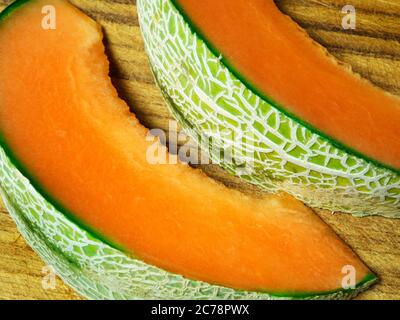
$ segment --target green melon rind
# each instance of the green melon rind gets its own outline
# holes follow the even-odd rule
[[[70,220],[43,197],[20,172],[5,153],[4,149],[0,147],[0,191],[6,207],[17,224],[19,230],[30,245],[48,265],[52,266],[63,280],[83,296],[92,299],[236,299],[350,299],[373,284],[377,279],[373,274],[367,275],[357,286],[354,290],[340,290],[322,293],[273,293],[241,291],[191,280],[147,264],[115,248],[100,240]]]
[[[193,29],[171,0],[137,0],[140,24],[146,48],[155,77],[172,112],[187,132],[205,149],[209,151],[210,158],[230,172],[269,191],[276,192],[285,191],[314,207],[350,213],[360,216],[369,215],[381,215],[394,218],[400,218],[400,175],[393,170],[381,166],[341,149],[325,137],[308,128],[256,94],[231,72],[221,57],[216,56],[206,43]],[[220,157],[221,151],[231,149],[236,162],[226,161]],[[243,167],[248,159],[255,159],[250,167]],[[211,144],[203,142],[205,137],[212,139]]]

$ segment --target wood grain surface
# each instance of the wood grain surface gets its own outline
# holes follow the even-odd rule
[[[313,38],[324,46],[341,61],[352,66],[353,70],[382,88],[400,96],[400,0],[276,0],[279,7],[301,25]],[[139,29],[136,9],[134,0],[72,0],[73,3],[101,24],[105,33],[105,43],[111,64],[111,77],[121,97],[125,99],[142,123],[149,128],[160,128],[168,130],[168,122],[171,117],[152,78]],[[360,295],[358,299],[400,299],[400,220],[392,220],[378,217],[364,218],[355,218],[350,215],[319,211],[319,215],[345,240],[378,275],[381,281],[370,290]],[[0,299],[80,299],[77,295],[58,279],[55,289],[45,290],[42,286],[44,264],[26,244],[19,234],[4,207],[0,203]],[[256,196],[262,193],[258,189],[226,174],[216,166],[211,165],[201,167],[207,174],[231,187]],[[343,5],[352,4],[357,9],[357,23],[356,30],[343,30],[341,26],[343,15],[341,11]],[[13,1],[9,0],[0,0],[0,10]]]

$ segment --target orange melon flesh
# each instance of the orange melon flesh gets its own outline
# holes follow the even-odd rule
[[[21,169],[52,201],[90,227],[144,261],[190,278],[240,289],[280,292],[322,292],[341,288],[342,268],[346,265],[354,266],[359,282],[371,273],[368,269],[344,242],[307,207],[287,195],[271,195],[256,199],[229,189],[184,164],[172,165],[150,165],[146,159],[146,152],[152,143],[145,140],[147,131],[129,111],[128,106],[119,98],[108,76],[108,64],[104,51],[101,30],[97,24],[66,2],[59,0],[34,0],[20,7],[0,24],[0,132],[3,145],[12,152]],[[57,30],[43,30],[41,26],[41,6],[53,4],[57,11]]]
[[[340,65],[320,46],[314,42],[289,18],[280,12],[273,0],[174,0],[205,40],[213,46],[242,78],[264,96],[278,104],[290,114],[347,148],[375,161],[398,170],[400,169],[400,99],[382,91]]]

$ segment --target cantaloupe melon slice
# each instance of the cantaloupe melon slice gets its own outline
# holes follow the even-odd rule
[[[286,112],[298,118],[328,136],[367,157],[400,171],[400,98],[387,94],[346,70],[333,59],[328,58],[325,50],[316,44],[291,20],[280,12],[273,0],[239,0],[235,1],[225,0],[216,1],[210,0],[199,1],[195,0],[174,0],[194,25],[236,71],[262,95],[284,107]]]
[[[125,276],[126,281],[141,282],[146,289],[150,285],[167,288],[164,297],[175,297],[173,292],[178,287],[178,297],[185,296],[186,279],[177,277],[172,283],[164,282],[166,271],[209,284],[198,283],[199,287],[210,290],[209,297],[215,297],[215,285],[230,288],[236,297],[248,297],[250,292],[258,292],[258,297],[334,297],[351,296],[372,283],[376,278],[352,251],[312,211],[288,195],[272,195],[256,199],[226,188],[186,165],[151,165],[145,157],[151,143],[146,140],[147,131],[129,111],[128,106],[119,98],[109,79],[101,31],[98,25],[64,0],[32,0],[17,2],[2,14],[0,26],[0,86],[1,186],[5,200],[19,224],[38,251],[55,258],[64,278],[73,277],[72,283],[79,283],[79,268],[82,273],[82,283],[76,286],[82,293],[88,284],[99,283],[118,297],[127,293],[119,288],[127,285],[107,280],[107,272],[120,274],[126,272],[125,263],[143,261],[141,270]],[[88,247],[88,236],[72,223],[67,224],[61,212],[136,258],[127,261],[107,249],[98,250],[100,242],[91,236],[92,248]],[[54,6],[57,26],[49,30],[43,27],[43,6]],[[354,287],[344,291],[343,284],[349,265],[354,272]],[[101,264],[102,273],[93,277],[91,264]],[[135,290],[130,298],[146,297],[143,291]],[[150,267],[148,263],[162,269]],[[204,290],[198,297],[204,297]]]
[[[378,214],[390,217],[400,217],[400,100],[374,87],[338,64],[322,47],[315,43],[292,21],[278,10],[273,0],[204,1],[190,0],[138,0],[140,22],[151,64],[158,82],[172,110],[190,134],[198,141],[212,136],[211,157],[231,172],[268,190],[288,192],[312,206],[362,215]],[[232,148],[236,161],[230,162],[219,156],[220,150]],[[243,162],[248,162],[249,154],[254,161],[247,172],[243,173]]]

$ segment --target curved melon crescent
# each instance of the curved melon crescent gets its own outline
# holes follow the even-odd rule
[[[137,0],[140,23],[150,61],[157,80],[174,114],[190,134],[201,143],[211,137],[211,157],[229,171],[271,191],[285,191],[304,201],[311,206],[363,215],[376,214],[400,218],[400,99],[377,88],[340,65],[319,45],[315,43],[292,21],[279,11],[273,0],[145,0]],[[221,159],[219,150],[233,149],[236,162]],[[249,169],[243,173],[243,164],[253,159]]]
[[[352,251],[309,209],[289,196],[273,195],[255,199],[224,187],[185,165],[151,165],[146,159],[146,151],[151,144],[146,139],[147,131],[130,112],[126,104],[119,99],[108,76],[108,67],[99,26],[64,0],[18,1],[2,14],[0,24],[0,129],[1,136],[0,171],[2,193],[7,206],[30,243],[47,261],[55,266],[65,280],[88,297],[147,298],[213,298],[322,297],[329,298],[351,296],[369,285],[376,279]],[[46,5],[53,5],[57,13],[56,30],[47,30],[42,27],[42,8]],[[344,266],[353,266],[355,287],[347,290],[342,289]],[[121,247],[123,251],[113,248],[89,234],[72,221],[78,222]],[[62,213],[69,215],[70,221]]]

